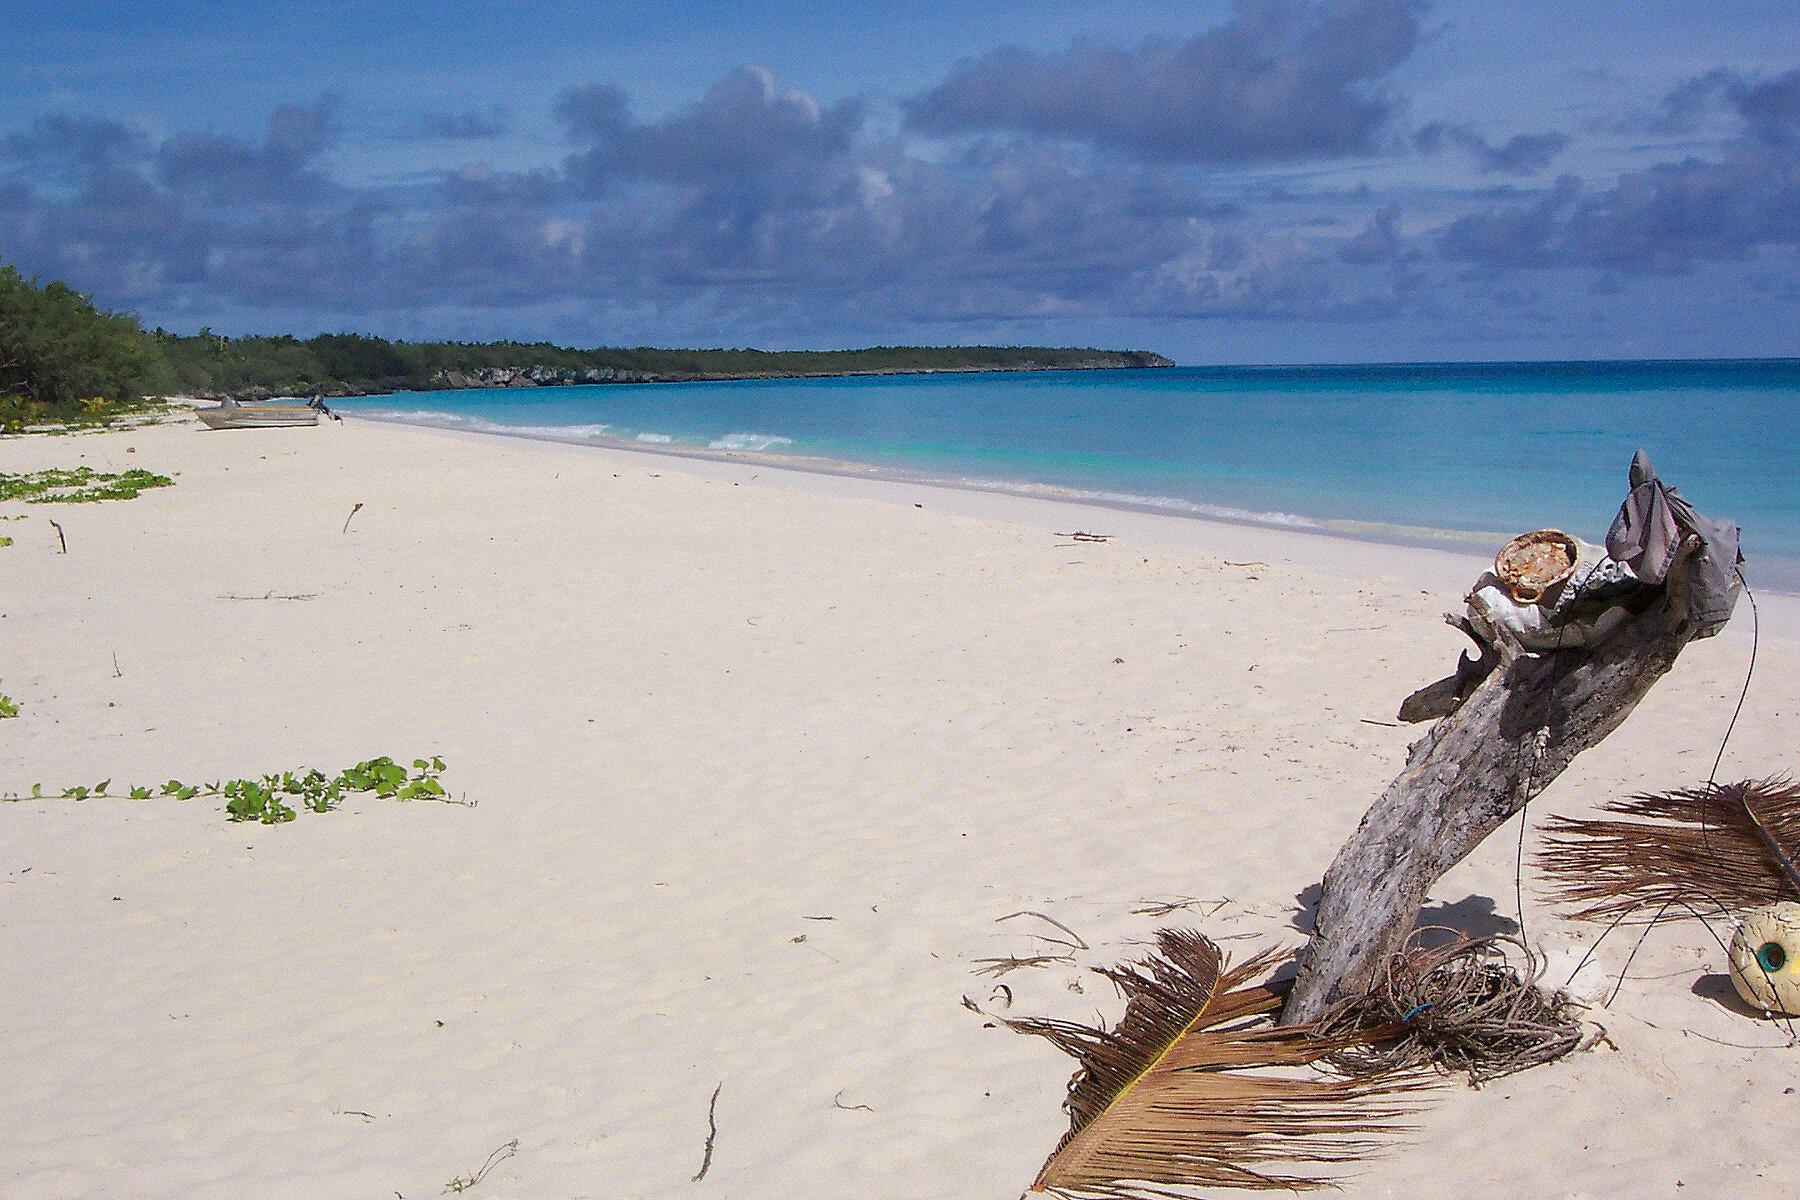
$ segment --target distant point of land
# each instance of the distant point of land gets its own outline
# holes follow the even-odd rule
[[[346,396],[422,390],[559,385],[617,384],[926,373],[1156,368],[1173,366],[1171,359],[1146,351],[1007,346],[889,347],[820,351],[767,351],[755,349],[570,348],[544,343],[429,343],[394,341],[352,334],[322,335],[302,340],[283,336],[224,337],[206,332],[186,337],[158,331],[154,336],[182,394],[255,398],[274,395]]]

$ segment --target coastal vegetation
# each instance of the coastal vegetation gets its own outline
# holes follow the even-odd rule
[[[831,351],[768,351],[753,349],[568,348],[541,342],[414,343],[353,334],[327,334],[305,339],[282,336],[228,338],[206,331],[185,338],[158,330],[154,336],[178,392],[193,395],[311,394],[329,396],[389,391],[498,386],[658,382],[888,373],[1148,367],[1173,365],[1165,358],[1144,352],[1057,348],[972,346],[924,347],[891,346]]]
[[[41,421],[98,422],[140,405],[144,397],[162,391],[167,372],[159,349],[132,315],[98,309],[84,296],[60,282],[41,284],[24,278],[12,266],[0,265],[0,431],[12,432]]]
[[[439,757],[414,759],[410,770],[388,756],[363,761],[330,777],[317,769],[191,784],[172,779],[161,785],[129,785],[122,790],[123,799],[144,800],[163,797],[184,801],[203,796],[224,798],[228,819],[235,822],[254,821],[264,824],[282,824],[296,819],[298,807],[321,813],[337,808],[347,795],[365,793],[392,800],[435,800],[448,803],[465,803],[451,798],[440,781],[446,763]],[[91,785],[74,785],[49,794],[41,784],[34,785],[30,796],[10,795],[0,798],[15,801],[51,797],[79,801],[112,795],[114,781],[110,778]],[[17,716],[17,708],[1,694],[0,716]]]
[[[11,266],[0,265],[0,432],[16,432],[44,422],[99,424],[137,410],[148,397],[175,394],[256,399],[276,395],[336,396],[441,388],[656,382],[893,373],[1155,367],[1174,364],[1151,352],[1068,348],[980,346],[884,346],[861,349],[768,351],[758,349],[570,348],[543,342],[406,342],[355,333],[331,333],[305,338],[282,335],[229,337],[204,329],[189,336],[158,329],[146,332],[131,313],[104,310],[65,284],[27,279]]]
[[[168,476],[137,468],[118,473],[101,472],[83,466],[74,468],[56,468],[21,474],[0,473],[0,500],[20,500],[29,504],[64,503],[90,503],[113,499],[134,499],[144,490],[172,486],[174,481]]]

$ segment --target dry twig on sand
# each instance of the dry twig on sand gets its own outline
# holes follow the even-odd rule
[[[1053,963],[1073,964],[1074,960],[1073,954],[1049,954],[1020,957],[1008,956],[976,959],[974,963],[981,964],[976,970],[976,974],[992,977],[997,977],[1018,969],[1040,967]]]
[[[1044,913],[1033,910],[1020,910],[995,919],[997,923],[1025,916],[1035,917],[1046,922],[1069,935],[1070,941],[1041,934],[1030,934],[1034,937],[1057,944],[1069,946],[1072,950],[1086,950],[1090,947],[1082,938],[1066,925]]]
[[[708,1119],[709,1128],[704,1145],[703,1161],[698,1171],[691,1178],[691,1182],[701,1182],[709,1171],[713,1156],[716,1137],[718,1130],[716,1119],[716,1106],[722,1087],[722,1079],[715,1089],[709,1102]]]

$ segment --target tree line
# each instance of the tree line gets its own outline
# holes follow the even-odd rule
[[[0,264],[0,421],[23,416],[66,419],[99,409],[116,411],[151,395],[262,397],[276,395],[352,395],[404,390],[553,383],[615,383],[875,373],[1167,366],[1170,360],[1145,352],[1066,348],[966,346],[938,347],[886,346],[852,350],[768,351],[754,349],[570,348],[543,342],[406,342],[353,333],[323,334],[303,339],[285,335],[229,337],[204,329],[192,336],[142,328],[133,314],[104,310],[61,282],[40,283]]]

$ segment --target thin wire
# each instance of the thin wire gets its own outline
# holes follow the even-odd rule
[[[1742,573],[1741,567],[1734,567],[1734,574],[1751,605],[1752,615],[1752,645],[1744,683],[1708,777],[1701,809],[1702,846],[1711,854],[1710,827],[1707,816],[1716,787],[1717,774],[1728,744],[1745,704],[1754,674],[1759,643],[1760,615],[1754,595]]]
[[[1522,877],[1523,873],[1523,858],[1528,822],[1527,810],[1532,799],[1531,786],[1535,781],[1536,767],[1548,745],[1547,738],[1539,742],[1539,733],[1533,733],[1532,759],[1527,766],[1519,812],[1519,825],[1515,857],[1515,906],[1520,944],[1529,952],[1530,948],[1523,909]],[[1565,673],[1565,662],[1561,657],[1568,626],[1567,621],[1558,627],[1557,641],[1552,653],[1552,674],[1550,687],[1553,692]],[[1579,602],[1585,589],[1593,583],[1596,563],[1583,578],[1565,607],[1571,611]],[[1548,733],[1548,726],[1540,726],[1540,733]]]

